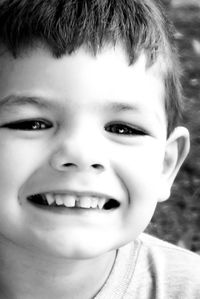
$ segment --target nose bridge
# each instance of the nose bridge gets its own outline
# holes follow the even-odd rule
[[[78,168],[79,170],[83,170],[91,168],[101,170],[105,169],[107,164],[106,159],[105,151],[102,150],[101,135],[95,127],[88,123],[84,123],[79,125],[76,129],[70,132],[63,132],[59,137],[59,139],[56,143],[53,153],[51,156],[51,165],[55,168],[59,170],[65,170],[69,168]]]

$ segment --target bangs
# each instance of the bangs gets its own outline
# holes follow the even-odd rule
[[[157,7],[152,2],[151,6],[147,5],[146,1],[122,0],[92,0],[53,0],[49,1],[45,0],[15,0],[9,1],[5,0],[0,6],[0,35],[1,43],[5,44],[9,51],[16,57],[23,48],[33,46],[33,42],[38,40],[46,44],[54,56],[59,57],[67,53],[70,54],[75,51],[83,45],[95,54],[107,43],[112,43],[114,46],[118,41],[122,41],[128,54],[130,64],[135,61],[142,50],[145,51],[149,65],[155,61],[158,54],[164,52],[165,36],[162,29],[163,23],[161,14]]]

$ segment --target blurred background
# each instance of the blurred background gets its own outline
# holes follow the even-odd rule
[[[171,196],[169,200],[163,203],[159,204],[151,223],[147,229],[148,232],[160,238],[191,250],[200,254],[200,0],[161,0],[167,9],[167,13],[175,24],[176,32],[175,36],[179,50],[180,56],[184,71],[184,75],[182,80],[186,105],[184,123],[190,131],[191,135],[191,151],[177,178],[173,187]]]

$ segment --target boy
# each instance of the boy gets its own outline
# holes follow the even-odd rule
[[[0,5],[0,39],[1,43],[0,70],[0,205],[0,289],[1,299],[47,299],[134,298],[139,299],[200,298],[200,258],[196,255],[142,233],[153,215],[157,202],[166,200],[169,196],[172,183],[189,150],[189,139],[187,130],[177,125],[181,107],[181,90],[179,82],[179,70],[175,49],[172,43],[170,26],[162,13],[157,1],[137,0],[114,1],[108,0],[97,1],[55,0],[4,0]]]

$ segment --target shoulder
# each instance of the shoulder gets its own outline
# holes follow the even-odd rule
[[[140,241],[142,247],[148,251],[150,253],[154,254],[154,252],[159,253],[161,254],[158,256],[167,257],[176,257],[177,261],[177,263],[180,259],[182,265],[184,265],[184,260],[190,260],[190,262],[200,263],[200,255],[197,254],[191,251],[172,244],[168,242],[164,241],[150,235],[144,233],[139,236],[138,240]],[[173,262],[176,263],[175,259]]]
[[[183,249],[179,247],[146,234],[141,234],[137,241],[140,243],[140,253],[138,257],[137,266],[135,270],[135,274],[139,280],[143,277],[152,284],[156,286],[157,292],[168,294],[168,298],[200,298],[200,256],[188,250]]]
[[[154,237],[147,234],[141,234],[139,238],[139,240],[141,244],[141,251],[143,251],[143,253],[148,255],[148,256],[155,264],[163,262],[163,265],[166,264],[168,268],[168,270],[175,268],[176,269],[182,269],[183,273],[185,271],[190,271],[195,272],[195,268],[197,268],[196,270],[199,274],[199,282],[200,280],[200,255],[198,255],[188,250],[184,249],[180,247]],[[197,266],[194,268],[195,264]]]
[[[109,277],[101,291],[94,299],[103,299],[107,298],[122,299],[149,299],[153,298],[160,299],[200,299],[200,257],[197,255],[191,252],[146,234],[142,234],[134,241],[125,245],[118,250],[115,263]]]

